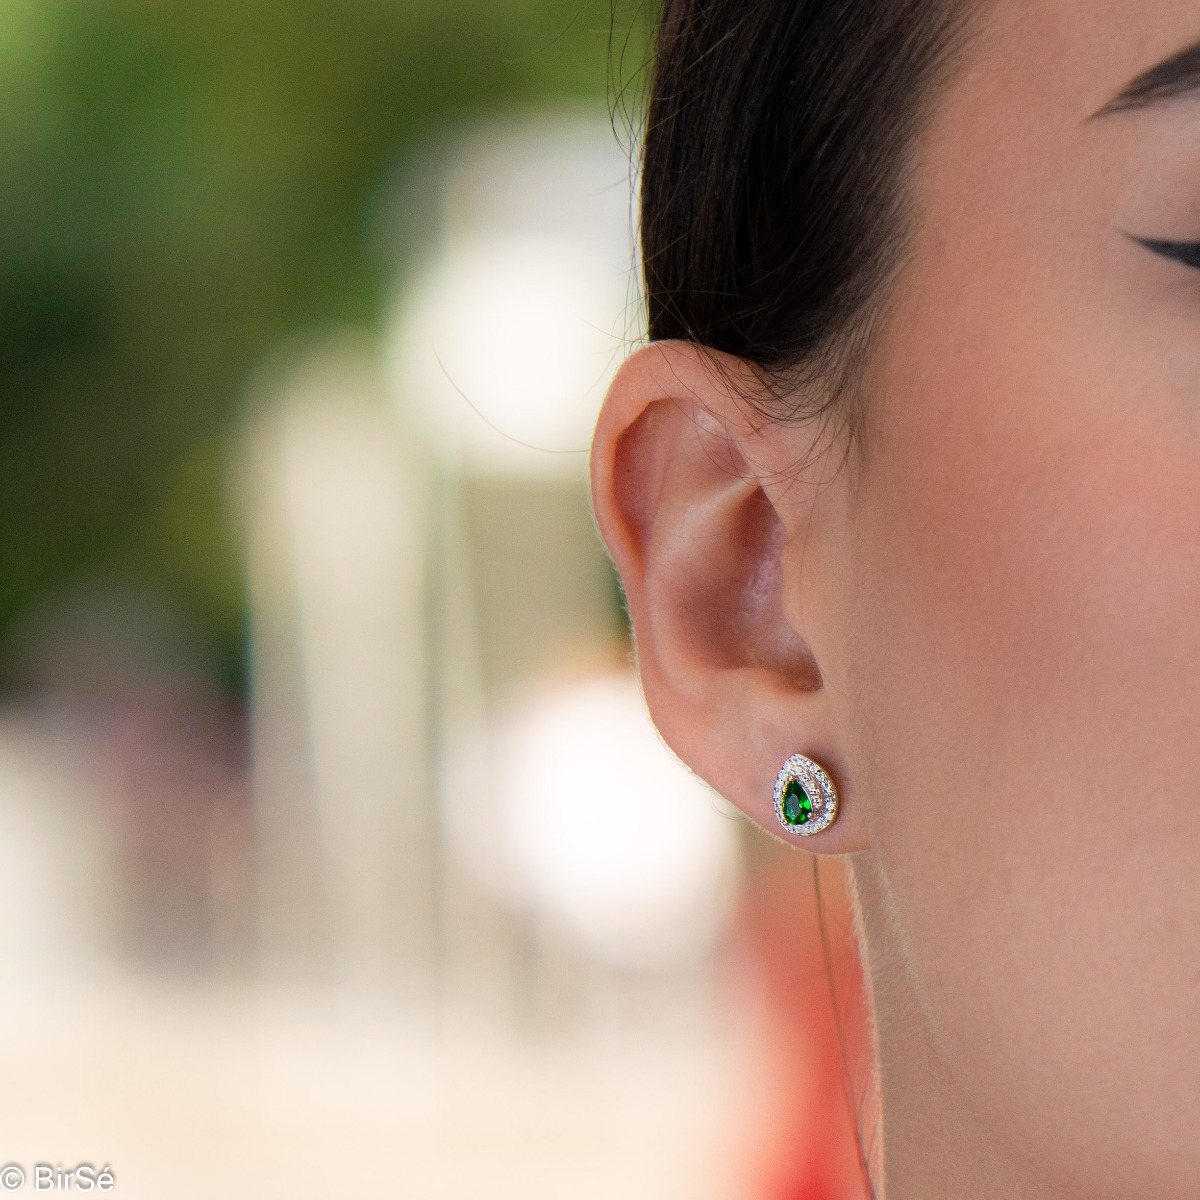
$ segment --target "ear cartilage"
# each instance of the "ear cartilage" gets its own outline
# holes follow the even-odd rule
[[[805,837],[813,836],[827,829],[836,817],[838,809],[837,791],[829,775],[818,763],[800,754],[794,754],[786,760],[778,775],[774,789],[774,808],[780,822],[788,832]]]

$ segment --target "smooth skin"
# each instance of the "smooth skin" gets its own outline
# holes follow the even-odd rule
[[[1200,271],[1147,250],[1133,238],[1200,242],[1200,97],[1192,93],[1093,118],[1132,78],[1200,39],[1198,0],[1002,0],[987,6],[962,62],[935,101],[915,150],[913,232],[880,325],[865,385],[863,439],[849,445],[840,426],[763,420],[744,402],[755,378],[742,364],[675,342],[644,347],[620,371],[598,425],[592,460],[596,516],[626,586],[647,702],[663,737],[686,763],[756,822],[784,837],[771,809],[771,785],[783,759],[798,750],[824,763],[840,786],[840,818],[802,850],[851,857],[880,1042],[888,1200],[1200,1197]]]

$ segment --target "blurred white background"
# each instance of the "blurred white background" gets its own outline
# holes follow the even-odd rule
[[[334,333],[298,340],[263,363],[249,386],[245,419],[229,450],[229,493],[243,533],[252,644],[247,728],[213,681],[200,641],[168,600],[133,590],[83,590],[43,609],[20,637],[30,691],[0,721],[0,933],[7,1037],[0,1039],[0,1155],[6,1162],[111,1165],[122,1197],[309,1196],[688,1198],[747,1196],[734,1117],[752,1101],[745,1048],[762,1002],[752,985],[721,990],[715,956],[735,903],[741,866],[739,826],[727,808],[673,760],[648,724],[631,668],[615,580],[593,530],[585,485],[587,440],[604,389],[641,318],[633,273],[628,161],[605,120],[566,108],[466,127],[445,140],[421,185],[436,195],[425,260],[397,292],[385,339]]]

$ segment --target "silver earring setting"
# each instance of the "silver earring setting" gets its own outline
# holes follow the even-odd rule
[[[836,817],[838,809],[837,791],[827,772],[816,762],[800,754],[794,754],[783,764],[774,787],[774,808],[779,821],[789,833],[807,837],[820,833],[829,827]]]

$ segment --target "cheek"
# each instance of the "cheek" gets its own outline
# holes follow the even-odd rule
[[[877,413],[856,515],[845,605],[854,630],[843,671],[851,752],[916,996],[970,1102],[991,1105],[1026,1147],[1086,1135],[1044,1120],[1036,1133],[1024,1127],[1028,1094],[1052,1096],[1050,1112],[1077,1112],[1106,1088],[1128,1097],[1134,1078],[1152,1090],[1142,1111],[1160,1111],[1169,1095],[1196,1111],[1200,1078],[1179,1079],[1180,1061],[1200,1062],[1195,1013],[1200,1002],[1200,891],[1193,882],[1200,857],[1200,740],[1200,440],[1175,395],[1146,396],[1146,365],[1064,352],[1061,343],[1038,355],[1036,337],[1019,334],[1013,347],[985,348],[964,365],[940,355],[940,370],[893,378]],[[1180,1136],[1159,1118],[1150,1139]]]
[[[1021,390],[975,388],[970,400],[940,411],[928,403],[895,432],[871,529],[865,528],[863,569],[887,595],[891,619],[920,644],[904,648],[917,656],[913,685],[921,680],[939,707],[964,705],[974,720],[986,712],[986,741],[1074,772],[1085,764],[1064,759],[1071,751],[1098,748],[1126,759],[1135,751],[1178,759],[1181,736],[1193,722],[1200,667],[1200,446],[1179,429],[1135,429],[1105,418],[1104,408],[1042,379],[1038,403],[1021,409]]]

